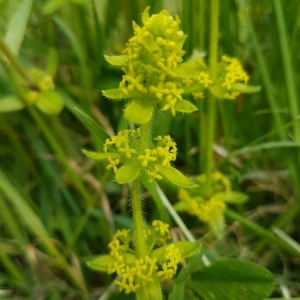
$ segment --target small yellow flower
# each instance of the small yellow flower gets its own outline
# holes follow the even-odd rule
[[[107,170],[113,169],[114,173],[116,173],[118,169],[117,166],[120,162],[120,160],[118,159],[113,160],[110,155],[108,158],[108,160],[110,164],[107,165]]]

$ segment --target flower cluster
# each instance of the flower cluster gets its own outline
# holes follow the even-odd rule
[[[148,9],[144,12],[143,19],[143,26],[141,27],[134,23],[134,36],[130,39],[124,52],[127,56],[126,65],[122,68],[125,73],[119,87],[121,92],[121,98],[128,95],[134,91],[140,93],[148,95],[148,97],[156,98],[162,106],[162,110],[166,110],[170,109],[173,115],[175,115],[175,105],[178,100],[182,100],[181,94],[184,92],[180,87],[174,70],[181,61],[184,53],[182,48],[185,37],[184,33],[179,28],[180,20],[177,18],[174,20],[167,11],[163,11],[158,14],[149,17]]]
[[[177,76],[181,78],[182,84],[182,88],[184,89],[184,93],[191,93],[195,99],[200,98],[204,98],[204,91],[209,90],[215,97],[219,98],[234,99],[242,93],[248,93],[257,92],[260,88],[247,85],[249,78],[238,59],[229,57],[225,55],[223,55],[218,65],[216,78],[214,80],[210,74],[207,65],[203,59],[193,59],[179,66],[176,70]]]
[[[221,192],[230,192],[232,188],[231,187],[231,183],[229,179],[220,172],[218,171],[216,171],[212,173],[212,185],[211,190],[213,195],[214,194]],[[201,174],[195,179],[201,184],[202,184],[206,182],[206,178],[205,174]]]
[[[171,162],[176,160],[177,152],[177,146],[173,139],[169,136],[159,136],[154,139],[153,143],[150,143],[150,147],[144,149],[140,149],[141,129],[140,128],[133,130],[121,130],[116,136],[112,136],[105,141],[103,149],[104,152],[95,152],[86,150],[82,150],[85,155],[92,159],[106,161],[108,170],[112,169],[114,172],[116,181],[120,184],[125,184],[131,182],[144,172],[148,178],[148,182],[151,183],[156,180],[166,179],[176,185],[186,188],[194,188],[198,185],[184,175],[178,170],[171,166]]]
[[[107,139],[103,147],[104,153],[96,153],[85,150],[82,151],[91,158],[108,161],[107,169],[112,169],[116,175],[122,165],[132,165],[137,170],[144,169],[148,176],[148,180],[151,184],[155,179],[159,180],[164,177],[162,168],[171,168],[171,161],[176,161],[177,149],[176,144],[170,136],[159,136],[155,138],[152,147],[139,151],[139,143],[141,132],[139,128],[135,130],[121,130],[118,134]]]
[[[24,89],[25,100],[28,106],[34,105],[41,111],[46,114],[53,115],[58,114],[63,108],[63,103],[59,94],[54,90],[55,86],[51,76],[45,73],[44,71],[34,68],[29,71],[29,76],[35,84],[32,86],[26,86]]]
[[[226,203],[237,204],[241,204],[247,200],[247,196],[243,193],[232,191],[231,183],[229,179],[217,170],[216,172],[212,173],[212,177],[210,190],[211,192],[209,196],[206,195],[204,189],[207,178],[205,174],[199,175],[196,180],[200,187],[196,190],[192,191],[188,191],[185,189],[180,189],[178,193],[178,197],[181,201],[176,204],[175,207],[178,211],[186,211],[192,215],[194,215],[200,219],[203,223],[208,223],[211,228],[217,236],[222,236],[224,224],[224,211],[226,207]]]
[[[223,214],[223,210],[225,209],[226,205],[223,201],[216,198],[212,197],[211,196],[209,200],[206,200],[203,198],[199,196],[191,196],[188,192],[188,191],[184,189],[180,189],[178,193],[178,198],[186,204],[188,212],[192,215],[193,215],[197,216],[200,220],[206,223],[209,223]]]
[[[144,257],[136,257],[134,249],[129,248],[133,241],[132,237],[130,234],[130,230],[126,230],[118,230],[111,241],[108,246],[110,250],[109,254],[113,259],[107,266],[107,271],[109,274],[116,273],[121,278],[114,281],[117,286],[118,286],[120,291],[124,290],[126,293],[135,292],[140,286],[142,282],[150,282],[159,277],[161,280],[170,279],[176,274],[177,266],[182,259],[180,251],[174,244],[168,244],[164,246],[162,255],[156,255],[159,257],[150,254]],[[146,230],[147,235],[152,235],[155,240],[156,238],[156,244],[160,245],[162,239],[165,243],[170,236],[168,228],[169,225],[158,220],[152,221],[152,228]]]
[[[176,69],[182,62],[182,57],[184,53],[182,47],[186,37],[179,27],[180,21],[178,17],[174,19],[168,12],[164,10],[150,17],[148,13],[149,9],[148,7],[143,14],[142,20],[143,24],[141,27],[134,23],[134,35],[128,42],[123,55],[118,57],[110,56],[106,56],[107,61],[113,65],[122,67],[124,74],[117,93],[113,90],[102,91],[105,96],[112,99],[131,98],[133,102],[125,109],[125,115],[129,121],[139,124],[148,122],[152,115],[153,108],[156,104],[160,105],[163,111],[170,110],[174,116],[176,111],[189,112],[196,110],[196,107],[187,101],[182,99],[183,90],[177,76]],[[146,121],[135,117],[133,109],[137,110],[138,106],[146,106],[148,111],[144,111]]]
[[[239,89],[237,88],[236,84],[240,83],[245,84],[247,84],[249,77],[245,71],[244,71],[242,66],[238,59],[234,58],[231,58],[223,54],[222,58],[221,67],[222,71],[220,75],[220,78],[222,82],[222,87],[226,88],[227,94],[226,92],[225,98],[230,99],[235,99],[241,93]]]
[[[180,189],[178,193],[178,197],[182,204],[183,204],[184,208],[189,214],[194,215],[199,218],[202,222],[207,223],[211,226],[214,231],[219,235],[220,231],[220,225],[222,228],[223,212],[226,207],[226,198],[231,192],[231,182],[221,172],[217,171],[212,174],[211,189],[211,196],[207,198],[202,187],[206,181],[206,176],[203,174],[199,175],[196,179],[200,186],[199,190],[189,192],[184,189]]]
[[[54,90],[54,84],[52,79],[51,76],[42,71],[38,69],[31,69],[29,73],[29,76],[34,80],[32,81],[36,83],[36,87],[27,92],[26,97],[27,103],[30,105],[36,102],[38,98],[39,94],[44,92]]]

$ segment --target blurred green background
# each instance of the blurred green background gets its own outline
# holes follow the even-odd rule
[[[107,245],[115,230],[132,227],[127,187],[121,187],[112,180],[113,175],[103,164],[92,161],[82,155],[81,148],[101,150],[103,138],[129,126],[123,115],[124,102],[112,102],[101,95],[101,90],[117,87],[122,75],[121,70],[112,68],[104,59],[104,55],[121,54],[132,34],[132,20],[139,24],[141,14],[148,5],[152,14],[164,9],[179,16],[182,22],[182,30],[188,35],[185,45],[185,60],[196,50],[207,54],[209,31],[209,1],[201,0],[178,1],[142,0],[52,0],[45,1],[20,0],[0,0],[0,174],[0,299],[100,299],[113,277],[91,271],[84,265],[87,259],[107,252]],[[299,74],[300,2],[295,0],[284,1],[228,0],[220,2],[220,19],[219,52],[239,59],[250,76],[250,84],[262,86],[259,93],[241,96],[235,101],[224,100],[218,103],[218,124],[214,148],[215,166],[231,179],[235,189],[249,194],[249,202],[236,208],[242,219],[232,217],[227,219],[226,235],[223,239],[215,239],[197,219],[183,214],[182,218],[196,238],[200,240],[213,255],[241,258],[261,263],[275,274],[277,284],[273,297],[300,296],[300,244],[299,215],[300,169]],[[198,150],[198,139],[205,139],[205,133],[199,127],[199,118],[205,123],[205,113],[199,99],[199,111],[189,116],[179,114],[175,119],[168,113],[157,111],[153,135],[170,134],[176,141],[179,151],[176,166],[189,175],[197,175],[201,167]],[[33,106],[21,109],[23,91],[35,91],[37,82],[28,82],[28,75],[34,67],[53,77],[57,99],[44,97],[49,107],[44,112]],[[176,227],[165,209],[145,191],[144,196],[147,221],[158,217]],[[99,135],[91,133],[82,116],[74,107],[91,117],[104,131],[99,130]],[[162,183],[163,190],[173,202],[177,202],[175,187]],[[56,100],[64,106],[58,115],[49,114]],[[264,228],[282,243],[271,242],[259,229]],[[174,228],[173,233],[180,236],[179,228]]]

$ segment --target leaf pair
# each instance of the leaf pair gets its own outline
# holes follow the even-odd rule
[[[37,98],[34,103],[35,106],[42,112],[49,115],[56,115],[60,113],[60,112],[63,108],[63,103],[61,97],[57,92],[53,91],[46,91],[44,92],[38,93]],[[0,112],[9,112],[18,111],[24,109],[26,106],[24,102],[20,99],[15,96],[10,95],[12,96],[7,96],[1,99],[0,100]]]
[[[147,95],[140,94],[136,92],[136,91],[125,96],[121,93],[119,89],[112,89],[108,90],[102,91],[103,95],[108,98],[112,100],[131,99],[131,101],[126,107],[124,113],[127,120],[135,124],[144,124],[149,123],[153,115],[156,104],[161,103],[150,94],[149,94],[147,98]],[[186,100],[178,100],[174,107],[175,111],[185,113],[191,113],[197,110],[196,106],[190,102]],[[109,61],[118,61],[116,59]]]
[[[152,167],[156,168],[158,172],[163,178],[176,185],[181,187],[188,188],[194,188],[198,185],[190,179],[184,175],[178,170],[171,166],[163,166],[157,163],[153,163]],[[116,181],[120,184],[125,184],[129,183],[133,181],[141,174],[142,170],[146,170],[148,168],[143,168],[140,162],[136,160],[132,159],[126,162],[116,171],[115,176]],[[108,157],[110,157],[113,159],[117,159],[121,156],[117,153],[111,153],[95,152],[83,149],[82,152],[88,157],[95,160],[103,161],[107,161]]]

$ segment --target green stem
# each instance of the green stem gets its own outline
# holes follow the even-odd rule
[[[3,241],[0,240],[0,260],[2,264],[12,276],[15,280],[19,281],[22,285],[26,286],[26,281],[23,276],[19,269],[14,265],[9,256],[5,251],[4,247],[3,246]]]
[[[144,228],[144,224],[142,210],[141,187],[141,181],[139,177],[132,182],[131,191],[132,212],[133,216],[134,230],[134,240],[136,252],[139,257],[143,257],[147,255],[147,251],[145,241]],[[150,138],[151,121],[141,126],[141,133],[140,142],[139,153],[141,153],[148,147],[148,143]]]
[[[30,86],[35,86],[35,85],[25,71],[19,61],[14,55],[7,45],[6,44],[1,35],[0,36],[0,49],[4,54],[13,66],[17,71]]]
[[[132,213],[133,213],[134,233],[134,237],[135,247],[138,257],[143,257],[147,255],[147,253],[144,235],[144,225],[142,213],[142,207],[140,191],[141,189],[141,183],[139,177],[132,182],[131,191]]]
[[[211,179],[212,175],[213,155],[213,146],[215,126],[216,108],[216,99],[211,93],[208,98],[208,108],[207,141],[206,154],[207,152],[205,172],[206,176],[205,191],[206,196],[210,196],[211,192]],[[210,75],[214,81],[216,80],[217,68],[218,39],[218,22],[219,8],[219,4],[218,0],[212,0],[210,10],[211,8],[210,15],[211,15],[210,24],[211,29],[210,36],[209,61],[209,67]]]
[[[282,59],[283,63],[283,67],[286,85],[289,103],[290,105],[290,111],[293,119],[296,119],[299,113],[299,107],[296,90],[295,78],[294,73],[292,69],[292,64],[288,47],[288,42],[285,28],[285,24],[281,6],[279,0],[273,0],[273,5],[276,18],[277,24],[278,33]],[[300,129],[299,122],[294,122],[294,135],[295,141],[300,141]]]
[[[140,144],[139,151],[140,153],[144,151],[148,146],[148,143],[150,138],[151,124],[152,124],[151,121],[141,126],[141,131]]]

